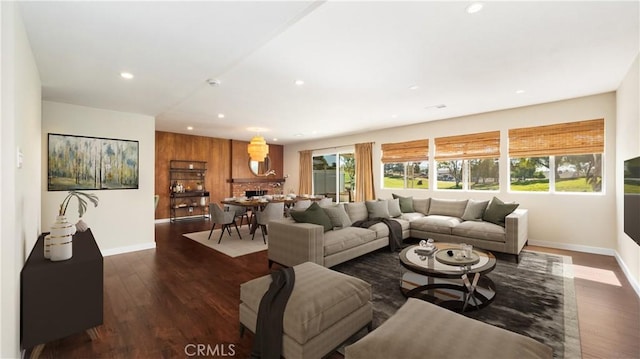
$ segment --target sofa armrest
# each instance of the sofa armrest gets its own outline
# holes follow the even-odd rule
[[[324,230],[322,226],[314,224],[293,222],[289,219],[270,221],[268,227],[268,260],[286,266],[294,266],[308,261],[316,263],[324,266]]]
[[[517,209],[505,218],[506,244],[506,252],[518,255],[528,240],[528,209]]]

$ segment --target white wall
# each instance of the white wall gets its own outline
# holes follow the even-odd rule
[[[154,226],[154,208],[153,203],[154,187],[155,145],[155,119],[149,116],[104,110],[80,106],[44,101],[42,105],[42,134],[41,138],[42,158],[41,164],[43,174],[41,178],[42,194],[42,227],[44,232],[53,224],[60,204],[67,193],[66,191],[47,191],[47,145],[48,133],[65,134],[131,140],[139,141],[139,156],[140,168],[139,189],[87,191],[97,195],[100,201],[97,208],[90,207],[84,216],[84,220],[90,226],[99,247],[104,255],[155,247]],[[67,216],[74,224],[77,220],[77,211],[67,211]],[[74,201],[71,206],[77,205]]]
[[[634,284],[636,291],[640,295],[640,251],[640,247],[624,232],[623,215],[624,203],[623,180],[623,160],[640,156],[640,60],[637,56],[633,64],[617,92],[617,111],[616,146],[617,159],[616,163],[617,177],[616,195],[617,205],[617,249],[619,260],[629,276],[635,280]]]
[[[289,175],[285,187],[298,189],[299,150],[341,146],[364,142],[374,142],[374,174],[377,198],[391,198],[391,192],[418,197],[491,199],[494,195],[503,200],[520,202],[520,207],[529,209],[529,231],[530,243],[591,252],[613,254],[616,244],[614,226],[616,222],[615,212],[616,206],[615,186],[616,182],[615,166],[616,162],[615,145],[616,102],[614,92],[539,105],[431,122],[338,138],[287,145],[284,152],[284,173]],[[487,193],[479,191],[472,192],[421,190],[381,190],[380,144],[384,143],[429,138],[431,154],[433,154],[433,139],[437,137],[500,130],[502,135],[501,150],[503,154],[508,153],[507,132],[509,128],[514,128],[593,119],[604,118],[606,126],[604,194],[551,194],[508,192],[509,173],[506,156],[500,161],[502,188],[500,192]],[[430,169],[434,168],[432,161]]]
[[[1,110],[0,137],[0,167],[2,171],[0,179],[0,285],[2,292],[0,299],[0,357],[5,358],[19,357],[20,270],[40,231],[40,219],[41,193],[40,188],[41,160],[39,148],[41,109],[41,85],[39,75],[26,33],[17,6],[12,2],[1,2],[1,70],[0,74],[1,86],[0,104]],[[17,168],[16,159],[18,148],[22,151],[24,161],[21,168]]]

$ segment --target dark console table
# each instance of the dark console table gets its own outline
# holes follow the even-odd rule
[[[99,338],[99,333],[96,327],[103,323],[103,258],[90,229],[85,232],[78,232],[73,237],[73,257],[65,261],[54,262],[44,258],[44,237],[47,233],[40,235],[21,272],[21,339],[22,349],[31,349],[31,357],[39,357],[46,343],[58,339],[86,330],[92,340]]]

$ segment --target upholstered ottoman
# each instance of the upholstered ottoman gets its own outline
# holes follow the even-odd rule
[[[478,321],[450,311],[433,304],[410,297],[405,304],[391,317],[380,326],[355,343],[345,348],[345,359],[400,358],[408,359],[439,358],[465,358],[494,359],[498,358],[513,359],[553,358],[552,348],[528,337]]]
[[[293,267],[295,274],[295,283],[284,312],[283,321],[283,339],[282,356],[286,358],[322,358],[364,327],[370,326],[372,319],[371,285],[364,281],[332,270],[311,262],[306,262]],[[255,333],[258,309],[262,298],[272,281],[271,276],[267,275],[242,284],[241,287],[239,312],[241,329],[247,328]]]

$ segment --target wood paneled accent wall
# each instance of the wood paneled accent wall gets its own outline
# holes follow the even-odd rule
[[[155,193],[161,196],[155,214],[155,219],[165,219],[170,217],[169,208],[169,196],[170,192],[169,173],[170,160],[184,160],[207,161],[207,171],[204,187],[210,192],[210,201],[218,203],[226,197],[232,196],[232,179],[248,180],[253,179],[259,180],[263,179],[252,174],[248,167],[249,157],[247,151],[248,142],[234,140],[156,131],[155,146]],[[270,145],[270,158],[272,163],[271,167],[275,170],[278,178],[283,177],[283,145]],[[250,187],[252,183],[248,182],[244,184]]]
[[[247,147],[249,142],[245,141],[231,140],[232,152],[232,169],[231,174],[233,179],[244,179],[259,178],[251,172],[248,166],[249,156],[248,157]],[[276,178],[283,178],[283,146],[277,145],[269,144],[269,156],[271,163],[270,168],[276,171]]]

